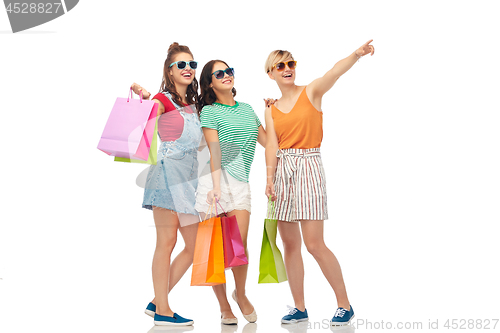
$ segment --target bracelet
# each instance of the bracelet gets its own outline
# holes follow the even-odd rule
[[[357,56],[357,61],[358,63],[361,58],[361,56],[359,56],[356,54],[356,50],[355,53],[356,58]]]

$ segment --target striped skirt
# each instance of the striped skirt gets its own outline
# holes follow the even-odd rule
[[[300,149],[289,148],[291,149],[281,149],[277,151],[278,162],[273,181],[276,197],[274,214],[268,218],[291,222],[297,222],[300,220],[328,220],[326,185],[325,174],[321,159],[320,148]]]

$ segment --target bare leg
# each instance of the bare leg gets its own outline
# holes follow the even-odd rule
[[[198,223],[195,224],[189,225],[184,227],[180,227],[179,230],[184,239],[185,247],[177,256],[173,261],[170,267],[169,288],[169,293],[182,277],[192,264],[194,254],[194,250],[196,239],[197,232],[198,228]],[[156,299],[153,299],[151,303],[156,304]]]
[[[197,223],[183,227],[180,227],[179,230],[184,240],[185,246],[183,250],[179,253],[173,261],[171,265],[170,271],[169,286],[169,292],[171,291],[192,264],[193,260],[196,238],[198,227],[198,223]]]
[[[303,311],[305,310],[304,290],[304,267],[301,252],[301,243],[302,241],[300,231],[299,224],[295,222],[278,221],[278,226],[280,234],[284,247],[284,261],[290,288],[295,305],[298,310]]]
[[[200,221],[204,221],[206,216],[206,213],[202,212],[199,212],[200,217]]]
[[[236,297],[238,301],[238,304],[243,314],[247,315],[251,314],[254,310],[254,308],[248,299],[245,293],[245,289],[246,281],[247,277],[248,265],[243,265],[241,266],[233,267],[232,269],[235,280],[236,293]],[[228,216],[236,216],[245,251],[248,259],[247,240],[249,226],[250,214],[247,210],[234,210],[230,212],[229,211]]]
[[[350,306],[342,274],[341,268],[334,254],[329,249],[324,242],[324,220],[303,220],[301,223],[303,238],[308,251],[311,253],[319,265],[324,275],[335,292],[338,307],[342,307],[350,311]]]
[[[154,291],[155,293],[156,313],[165,316],[173,316],[173,312],[169,306],[168,297],[168,292],[170,269],[170,264],[171,254],[175,246],[177,238],[177,230],[179,226],[178,217],[170,210],[158,208],[153,208],[153,215],[156,227],[157,237],[156,247],[153,259],[152,270]]]
[[[228,319],[231,318],[236,318],[233,313],[231,309],[231,307],[228,301],[226,291],[226,284],[220,284],[212,287],[216,296],[218,300],[220,307],[221,314],[222,318]]]

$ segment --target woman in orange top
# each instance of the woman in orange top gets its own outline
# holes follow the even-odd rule
[[[315,258],[335,293],[338,307],[331,321],[331,325],[344,325],[349,323],[355,315],[349,302],[340,266],[336,258],[324,242],[323,234],[324,220],[328,219],[325,176],[321,160],[320,149],[323,136],[321,103],[323,95],[332,88],[338,78],[350,69],[359,58],[370,53],[375,54],[370,40],[346,58],[340,61],[322,77],[315,80],[307,86],[297,86],[294,81],[296,64],[290,52],[279,50],[271,52],[266,63],[266,72],[270,78],[276,81],[282,93],[282,97],[266,108],[265,117],[268,136],[266,147],[267,181],[266,193],[275,203],[275,216],[270,217],[278,220],[278,227],[284,246],[284,257],[287,274],[295,306],[290,313],[282,318],[282,323],[291,323],[309,320],[304,299],[304,269],[301,253],[301,234],[298,223],[292,223],[300,221],[304,243],[309,251]]]

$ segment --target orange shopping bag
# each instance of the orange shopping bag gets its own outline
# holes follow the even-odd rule
[[[191,286],[211,286],[226,283],[225,274],[223,243],[221,224],[221,218],[212,215],[216,200],[209,208],[210,214],[207,210],[207,219],[199,223],[194,253],[192,273]]]

